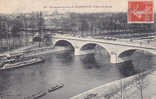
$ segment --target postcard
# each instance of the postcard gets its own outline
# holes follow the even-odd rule
[[[156,56],[156,13],[155,0],[0,0],[0,99],[156,99]]]

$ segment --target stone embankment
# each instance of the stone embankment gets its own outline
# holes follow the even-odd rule
[[[141,88],[139,87],[144,87],[143,84],[146,85],[144,80],[145,80],[145,79],[148,75],[152,75],[149,73],[153,72],[150,70],[151,71],[147,71],[143,73],[142,73],[132,76],[126,78],[111,82],[106,84],[93,89],[89,90],[86,92],[80,94],[69,99],[141,99],[139,98],[131,98],[134,93],[139,89]],[[137,97],[140,97],[140,94],[137,94]]]
[[[69,48],[59,46],[55,47],[53,45],[51,46],[44,47],[40,47],[36,44],[32,44],[32,45],[27,46],[16,49],[9,51],[5,51],[7,52],[0,53],[1,56],[11,54],[22,53],[26,56],[25,57],[37,56],[40,56],[51,53],[56,53],[61,51],[70,50]]]
[[[69,48],[61,47],[57,47],[53,48],[53,46],[49,46],[51,47],[46,47],[38,48],[31,50],[25,52],[25,56],[27,57],[36,56],[40,56],[46,54],[52,53],[56,53],[61,51],[70,50]]]

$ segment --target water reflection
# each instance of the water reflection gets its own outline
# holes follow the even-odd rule
[[[72,64],[72,63],[74,59],[74,55],[72,54],[75,52],[71,51],[67,51],[64,53],[60,53],[56,54],[56,58],[59,59],[57,60],[63,64],[68,64],[68,65]]]
[[[101,66],[98,64],[97,63],[95,59],[94,54],[90,54],[88,55],[84,55],[80,56],[80,60],[82,61],[84,68],[89,69],[95,68],[100,69]]]
[[[102,57],[99,58],[97,54],[93,54],[80,56],[75,56],[74,57],[73,52],[69,51],[68,52],[52,54],[45,55],[46,58],[47,56],[47,60],[43,63],[25,67],[17,69],[13,69],[9,71],[1,71],[0,74],[0,95],[4,95],[2,99],[24,99],[24,97],[29,96],[41,90],[46,90],[51,87],[55,85],[57,83],[64,83],[65,86],[59,90],[58,90],[43,97],[43,99],[68,99],[73,96],[90,89],[104,84],[133,74],[136,73],[133,67],[132,66],[132,62],[129,62],[116,65],[117,64],[112,64],[105,62],[101,62],[101,60],[106,60],[106,55],[103,59]],[[13,96],[8,96],[10,94]]]
[[[135,69],[133,63],[132,65],[132,60],[131,60],[118,64],[117,65],[118,68],[123,77],[126,77],[137,73]]]
[[[138,51],[140,52],[135,52],[132,57],[132,63],[134,67],[134,68],[137,72],[141,72],[146,70],[151,69],[154,64],[154,61],[152,61],[153,55],[149,54],[151,53],[146,53],[143,51]]]

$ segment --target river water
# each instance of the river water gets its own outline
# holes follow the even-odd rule
[[[40,91],[47,91],[47,89],[53,86],[58,83],[64,83],[64,87],[60,89],[50,93],[40,98],[41,99],[68,99],[71,97],[80,93],[101,85],[127,76],[127,73],[128,72],[122,72],[127,70],[132,71],[128,75],[132,75],[134,74],[133,69],[129,69],[131,68],[131,66],[122,68],[123,66],[121,65],[119,66],[108,63],[98,63],[98,59],[101,61],[101,57],[96,59],[94,58],[94,54],[79,56],[74,56],[72,52],[66,51],[67,52],[56,53],[46,55],[47,60],[43,63],[38,64],[25,67],[16,69],[14,69],[7,71],[0,71],[0,99],[28,99],[27,97],[39,92]]]

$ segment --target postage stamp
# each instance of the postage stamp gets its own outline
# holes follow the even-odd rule
[[[154,23],[154,12],[153,1],[128,1],[128,23]]]

